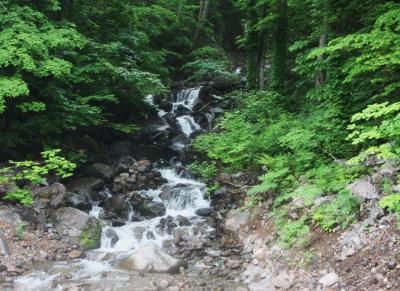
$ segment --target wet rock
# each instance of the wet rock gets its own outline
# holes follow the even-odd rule
[[[184,262],[180,260],[174,258],[168,254],[155,244],[152,243],[148,245],[137,250],[130,256],[118,262],[118,267],[128,270],[134,270],[144,272],[171,273],[178,273],[180,267],[184,265]]]
[[[160,233],[165,233],[170,235],[177,226],[177,225],[174,220],[173,217],[169,216],[166,218],[162,218],[157,226],[157,227],[160,231]]]
[[[141,226],[137,226],[133,229],[133,233],[136,240],[141,240],[145,231],[146,231],[146,228]]]
[[[173,193],[174,192],[170,191],[166,190],[168,191],[163,191],[159,194],[159,198],[163,201],[167,201],[170,200],[171,196],[172,198]]]
[[[115,167],[116,171],[116,174],[119,174],[125,172],[129,172],[129,170],[133,169],[137,163],[137,162],[133,157],[129,156],[124,156],[120,158],[119,158],[117,162]]]
[[[210,208],[200,208],[201,209],[197,209],[195,212],[196,215],[204,217],[211,216],[213,212],[214,211]]]
[[[149,201],[151,202],[147,202],[141,205],[138,210],[140,214],[146,217],[154,218],[155,217],[164,216],[166,212],[166,208],[164,204],[160,202],[154,201]]]
[[[146,238],[149,240],[155,240],[155,236],[153,232],[152,231],[148,231],[146,234]]]
[[[129,203],[119,196],[115,195],[106,200],[103,207],[106,212],[110,212],[114,214],[118,217],[123,219],[127,219],[130,208],[130,207]]]
[[[176,217],[179,226],[190,226],[191,224],[190,220],[186,217],[179,215],[178,214],[177,219]]]
[[[101,233],[101,226],[99,221],[95,217],[91,216],[84,212],[74,208],[68,207],[63,207],[65,208],[60,208],[54,212],[54,224],[57,231],[65,240],[72,244],[78,245],[84,248],[91,249],[100,247]]]
[[[152,167],[152,163],[148,160],[144,159],[145,160],[140,160],[136,163],[138,164],[137,168],[138,172],[142,173],[150,171]]]
[[[102,179],[94,178],[84,178],[80,179],[74,180],[67,184],[67,188],[69,192],[72,192],[77,194],[81,196],[84,196],[92,198],[95,196],[95,192],[100,190],[102,189],[104,185],[104,181]]]
[[[71,206],[71,207],[79,209],[85,211],[89,211],[92,209],[92,205],[91,201],[89,197],[85,195],[81,195],[74,193],[69,192],[69,193],[66,194],[66,202],[67,206]]]
[[[6,269],[8,269],[6,265],[0,264],[0,273],[6,271],[8,270]]]
[[[319,279],[318,283],[325,286],[331,286],[339,282],[339,278],[337,274],[333,272],[332,272],[325,275],[321,278]]]
[[[0,206],[0,222],[6,224],[10,225],[15,227],[16,226],[22,222],[20,215],[15,212],[14,210],[9,207],[5,206]]]
[[[182,115],[190,115],[192,112],[193,111],[186,106],[182,104],[179,104],[175,110],[176,113]]]
[[[102,163],[95,163],[91,165],[90,165],[84,169],[84,172],[85,176],[89,177],[98,178],[103,180],[107,182],[111,181],[112,178],[114,174],[114,171],[112,167],[106,164]]]
[[[109,228],[105,231],[105,236],[110,239],[111,243],[111,247],[114,247],[117,242],[118,242],[119,238],[117,234],[113,229]]]
[[[363,201],[367,200],[376,199],[379,197],[379,193],[376,187],[372,182],[370,177],[363,177],[357,181],[347,186],[346,188],[350,190],[354,196],[358,197],[359,198]]]

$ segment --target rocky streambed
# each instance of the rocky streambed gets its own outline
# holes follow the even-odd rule
[[[63,184],[55,183],[33,189],[34,206],[28,209],[3,206],[5,210],[33,223],[21,235],[26,236],[33,231],[32,226],[37,226],[38,235],[49,240],[49,245],[57,245],[61,248],[57,250],[40,246],[43,257],[32,256],[28,261],[21,255],[22,262],[17,267],[12,258],[14,250],[4,255],[3,274],[8,276],[3,280],[3,289],[26,290],[209,290],[235,290],[242,287],[234,271],[228,273],[225,268],[226,264],[233,270],[238,270],[242,263],[233,259],[241,257],[241,249],[224,246],[219,239],[222,219],[221,214],[213,209],[205,197],[206,185],[194,179],[190,172],[182,166],[181,160],[194,135],[209,129],[214,117],[221,111],[209,105],[213,98],[205,88],[199,87],[180,91],[164,99],[151,96],[146,97],[148,102],[157,112],[153,122],[134,138],[138,141],[147,141],[153,148],[170,153],[153,161],[144,156],[139,157],[131,140],[114,143],[110,150],[112,159],[96,161],[80,171],[77,176]],[[14,244],[9,240],[3,239],[4,244]],[[28,248],[32,249],[40,245],[30,244]]]

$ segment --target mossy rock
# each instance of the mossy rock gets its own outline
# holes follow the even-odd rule
[[[54,214],[54,221],[56,228],[58,232],[63,238],[65,240],[73,244],[78,245],[86,249],[92,249],[100,247],[101,241],[101,236],[102,228],[99,220],[92,216],[91,216],[84,212],[74,208],[69,207],[65,207],[57,210]]]

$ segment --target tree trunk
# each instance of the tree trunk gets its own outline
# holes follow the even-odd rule
[[[206,21],[209,8],[209,6],[210,0],[200,0],[199,10],[198,21],[193,41],[196,42],[202,29],[203,28]]]
[[[287,8],[287,0],[278,0],[278,15],[274,37],[274,47],[272,67],[272,74],[271,83],[272,89],[282,94],[285,94],[286,65],[287,61],[287,27],[288,23]]]
[[[324,0],[322,7],[324,14],[322,21],[321,30],[321,34],[319,40],[319,48],[322,48],[326,46],[327,42],[329,27],[328,16],[327,14],[329,10],[328,4],[328,0]],[[326,72],[322,69],[316,72],[315,84],[315,87],[318,88],[322,86],[326,81]],[[317,59],[321,62],[324,58],[323,54],[320,54]]]

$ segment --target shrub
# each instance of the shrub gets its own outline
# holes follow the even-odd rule
[[[386,209],[399,215],[400,215],[400,194],[390,194],[392,195],[388,195],[382,198],[379,202],[380,207]]]
[[[202,162],[202,163],[196,161],[189,164],[187,166],[193,173],[194,174],[208,180],[213,178],[217,175],[218,171],[216,165],[213,163]]]
[[[326,231],[333,231],[337,227],[344,229],[346,228],[357,219],[360,204],[357,198],[354,197],[349,190],[342,190],[335,198],[332,202],[322,204],[318,209],[314,212],[312,217],[316,224]]]
[[[53,173],[63,178],[70,177],[76,166],[75,164],[58,155],[61,150],[57,149],[41,152],[43,160],[42,162],[35,161],[22,161],[18,162],[14,161],[10,161],[11,166],[0,169],[0,185],[3,185],[10,189],[3,198],[4,200],[19,202],[25,205],[30,205],[33,201],[29,189],[16,186],[19,181],[28,181],[31,183],[36,184],[43,183],[47,174]]]

